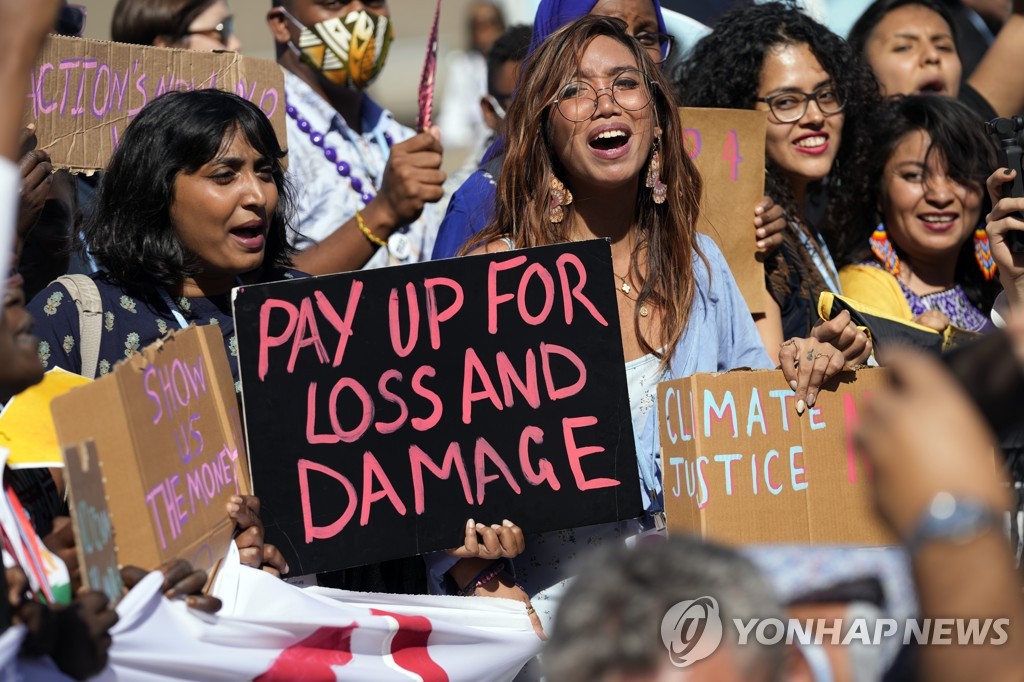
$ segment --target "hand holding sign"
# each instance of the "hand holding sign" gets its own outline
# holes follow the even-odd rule
[[[266,571],[277,577],[289,573],[289,567],[280,552],[274,545],[264,542],[264,528],[259,514],[260,500],[255,496],[247,495],[232,497],[227,504],[228,516],[235,521],[238,532],[234,540],[239,551],[241,564]]]
[[[757,204],[754,210],[755,216],[754,221],[757,250],[763,254],[771,253],[782,244],[783,234],[787,225],[784,211],[781,205],[776,204],[770,196],[764,196]]]
[[[156,569],[164,573],[165,579],[161,589],[167,599],[183,598],[189,607],[207,613],[217,613],[223,604],[218,598],[204,594],[203,589],[208,580],[207,572],[200,570],[196,570],[186,560],[176,559],[164,563]],[[122,576],[125,586],[130,590],[148,574],[145,570],[132,566],[127,566],[122,569]]]

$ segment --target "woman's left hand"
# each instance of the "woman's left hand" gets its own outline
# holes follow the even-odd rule
[[[289,573],[290,569],[281,553],[274,545],[264,542],[264,530],[259,512],[260,502],[258,497],[249,495],[231,497],[226,507],[229,517],[236,521],[237,531],[235,542],[239,550],[240,562],[244,565],[263,570],[277,577]]]
[[[812,329],[811,336],[821,342],[830,344],[842,353],[846,366],[853,367],[866,363],[873,350],[872,344],[867,334],[853,323],[849,311],[844,310],[830,320],[821,322]]]
[[[1024,198],[1003,197],[1003,191],[1005,183],[1014,181],[1017,172],[999,168],[987,180],[987,188],[993,207],[992,211],[986,217],[986,229],[989,239],[992,256],[997,265],[1000,281],[1013,308],[1024,304],[1024,254],[1012,252],[1006,239],[1009,233],[1015,232],[1019,239],[1024,239],[1024,222],[1021,218],[1021,213],[1024,209]]]
[[[812,336],[808,338],[792,338],[783,343],[780,352],[781,368],[795,395],[797,413],[802,414],[806,408],[813,406],[822,385],[844,368],[846,362],[843,354],[832,344],[820,341]]]

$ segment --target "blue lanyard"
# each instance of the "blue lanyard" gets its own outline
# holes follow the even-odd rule
[[[787,225],[795,232],[804,248],[810,256],[816,268],[831,291],[836,294],[842,295],[838,274],[828,247],[823,240],[816,240],[812,243],[811,238],[800,229],[791,219]]]
[[[163,287],[158,287],[158,291],[168,308],[170,312],[182,330],[186,330],[189,326],[188,322],[181,311],[179,306],[175,303],[169,293]],[[244,283],[240,277],[236,276],[235,281],[238,286],[244,286]]]

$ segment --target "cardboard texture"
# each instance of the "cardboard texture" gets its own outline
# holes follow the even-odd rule
[[[636,517],[642,509],[608,241],[589,241],[237,288],[234,303],[250,463],[268,540],[281,550],[294,574],[330,571],[462,545],[469,517],[490,525],[511,518],[527,533],[555,530]]]
[[[139,46],[50,35],[32,72],[26,123],[34,122],[37,126],[38,147],[48,151],[55,167],[84,172],[104,169],[126,127],[146,103],[168,91],[215,88],[235,93],[257,104],[273,123],[282,147],[286,148],[284,85],[282,71],[275,62],[227,52],[207,52]]]
[[[13,469],[51,467],[62,467],[64,462],[50,411],[52,400],[76,387],[89,384],[92,380],[55,367],[46,373],[42,381],[10,399],[0,414],[0,441],[10,448],[7,466]]]
[[[69,492],[69,501],[78,558],[83,584],[87,589],[103,591],[114,604],[121,598],[123,584],[117,560],[115,532],[110,521],[102,467],[93,440],[64,448],[65,478]]]
[[[205,326],[171,334],[120,363],[113,373],[54,400],[52,410],[59,440],[65,450],[93,440],[105,477],[109,513],[117,538],[117,562],[151,569],[172,558],[185,558],[198,568],[209,570],[225,555],[234,527],[224,510],[229,496],[251,492],[240,428],[236,395],[219,327]]]
[[[765,285],[763,264],[757,257],[755,229],[753,223],[755,206],[764,194],[766,115],[763,111],[702,108],[680,108],[686,149],[700,171],[704,182],[699,231],[713,238],[723,253],[751,312],[758,313],[765,311]]]
[[[737,371],[721,374],[702,374],[658,385],[665,504],[669,532],[693,533],[731,544],[790,543],[885,545],[895,542],[873,511],[869,471],[854,449],[853,437],[862,407],[887,376],[884,369],[874,368],[841,374],[823,387],[814,407],[799,416],[795,411],[793,395],[781,371]]]

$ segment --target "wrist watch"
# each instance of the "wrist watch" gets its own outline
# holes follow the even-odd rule
[[[916,554],[923,545],[936,541],[949,541],[965,543],[990,530],[1003,531],[1005,526],[1004,515],[992,509],[990,505],[971,498],[957,497],[948,492],[940,492],[934,496],[915,527],[905,539],[904,544],[911,555]]]

